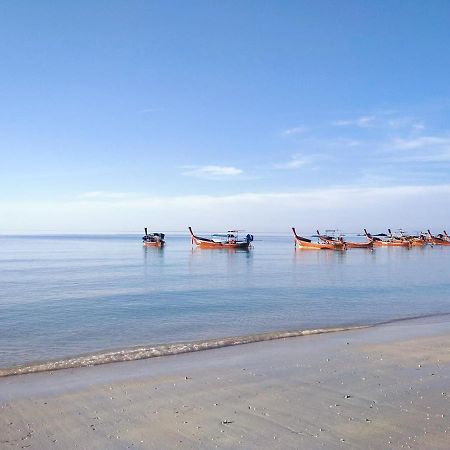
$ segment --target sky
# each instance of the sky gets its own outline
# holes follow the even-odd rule
[[[448,1],[269,1],[56,1],[0,2],[0,233],[61,233],[138,232],[145,226],[156,231],[180,231],[191,225],[194,229],[217,231],[237,227],[253,231],[289,231],[292,225],[307,232],[320,227],[356,232],[365,227],[378,232],[390,227],[416,231],[430,227],[437,232],[450,225],[450,5]]]

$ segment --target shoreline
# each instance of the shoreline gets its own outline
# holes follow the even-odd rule
[[[33,362],[0,368],[0,378],[20,375],[86,367],[123,362],[149,359],[223,348],[233,346],[244,345],[267,341],[331,333],[336,333],[377,327],[385,325],[424,319],[443,318],[450,317],[450,313],[441,313],[394,319],[378,323],[317,328],[298,330],[283,330],[234,336],[229,336],[202,340],[188,341],[150,345],[142,345],[113,350],[106,350],[73,356]]]
[[[436,317],[403,321],[363,329],[266,341],[175,356],[17,376],[0,378],[0,447],[27,446],[38,449],[97,448],[134,449],[287,448],[396,448],[447,449],[450,430],[450,317]]]

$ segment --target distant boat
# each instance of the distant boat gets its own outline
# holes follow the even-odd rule
[[[426,241],[425,236],[421,233],[418,235],[409,235],[404,233],[402,229],[398,230],[398,232],[397,237],[393,235],[390,229],[388,229],[391,238],[399,240],[408,241],[412,247],[425,246],[427,242]]]
[[[445,235],[434,236],[432,235],[430,230],[427,230],[428,232],[426,239],[429,244],[433,245],[450,246],[450,240],[448,239],[448,235],[444,231]]]
[[[239,238],[239,230],[231,230],[226,233],[220,234],[214,234],[209,238],[201,237],[194,235],[191,227],[189,227],[189,231],[191,235],[192,239],[192,243],[196,245],[201,248],[220,249],[240,249],[247,250],[253,240],[253,235],[247,233],[245,240]]]
[[[337,237],[334,235],[322,235],[317,229],[317,234],[319,238],[322,242],[329,243],[340,243],[340,242],[344,243],[346,249],[368,249],[366,248],[373,249],[373,240],[370,239],[366,242],[351,242],[346,240],[341,236]],[[333,233],[337,230],[331,230]],[[330,230],[325,230],[328,231]]]
[[[293,226],[292,229],[295,239],[296,247],[300,249],[313,250],[345,250],[345,246],[344,242],[340,241],[336,241],[318,242],[316,243],[311,240],[297,235],[296,231]]]
[[[368,233],[366,229],[364,229],[365,235],[366,235],[368,239],[372,239],[373,241],[373,246],[378,247],[407,247],[407,248],[411,247],[411,243],[407,240],[396,239],[396,238],[391,235],[391,237],[386,236],[388,235],[383,234],[381,235],[388,237],[388,239],[383,239],[374,236],[369,233]]]
[[[163,233],[148,233],[148,229],[146,227],[145,230],[145,235],[142,237],[143,245],[149,247],[162,247],[165,243],[165,234]]]

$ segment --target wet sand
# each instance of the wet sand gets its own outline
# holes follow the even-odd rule
[[[448,449],[450,438],[450,318],[442,317],[407,321],[366,329],[261,342],[194,353],[98,366],[0,378],[0,448],[63,449],[109,449],[240,448],[244,449],[389,448]]]

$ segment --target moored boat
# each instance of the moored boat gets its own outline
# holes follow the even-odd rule
[[[411,243],[409,241],[405,240],[397,239],[392,236],[389,238],[384,240],[378,237],[376,237],[368,233],[366,229],[364,229],[365,235],[366,235],[368,239],[372,239],[373,243],[373,246],[378,247],[407,247],[407,248],[411,247]]]
[[[409,241],[413,247],[418,247],[425,246],[427,243],[423,235],[418,235],[420,236],[406,236],[405,239],[409,240]]]
[[[318,229],[317,234],[319,238],[322,242],[333,242],[337,243],[341,242],[344,243],[346,249],[373,249],[373,240],[369,238],[367,242],[351,242],[347,241],[341,236],[339,237],[327,235],[321,235]],[[336,230],[331,230],[334,231]]]
[[[143,245],[147,247],[162,247],[165,243],[165,234],[163,233],[148,233],[148,229],[146,227],[145,230],[145,235],[142,237]]]
[[[338,230],[326,230],[326,233],[333,233],[331,234],[322,235],[319,230],[316,230],[317,236],[319,240],[323,243],[335,245],[335,246],[339,247],[344,246],[342,247],[346,248],[346,243],[343,238],[342,236],[335,236],[336,231]]]
[[[359,242],[345,241],[346,247],[349,249],[373,249],[374,243],[374,242],[373,238],[370,238],[366,236],[368,240],[365,242]]]
[[[345,250],[345,245],[343,241],[336,242],[332,241],[324,242],[312,242],[312,240],[299,236],[298,236],[294,227],[292,229],[295,239],[296,247],[300,249],[315,250]]]
[[[394,242],[408,242],[410,247],[415,247],[422,246],[426,245],[426,241],[423,236],[422,234],[418,235],[411,235],[405,234],[405,233],[402,229],[398,230],[396,236],[392,233],[391,229],[388,229],[390,240]]]
[[[428,234],[426,239],[429,244],[434,245],[446,246],[450,246],[450,240],[447,240],[445,235],[441,235],[442,237],[432,235],[430,230],[427,230]]]
[[[239,230],[231,230],[226,233],[222,234],[216,234],[211,236],[211,238],[200,237],[195,235],[194,234],[191,227],[188,227],[190,233],[192,238],[192,243],[196,245],[201,248],[220,249],[238,249],[247,250],[253,240],[253,235],[247,233],[245,240],[239,240]]]
[[[407,241],[409,241],[412,247],[420,247],[424,246],[428,243],[427,242],[424,235],[421,233],[417,235],[409,235],[402,232],[401,233],[401,238]]]

